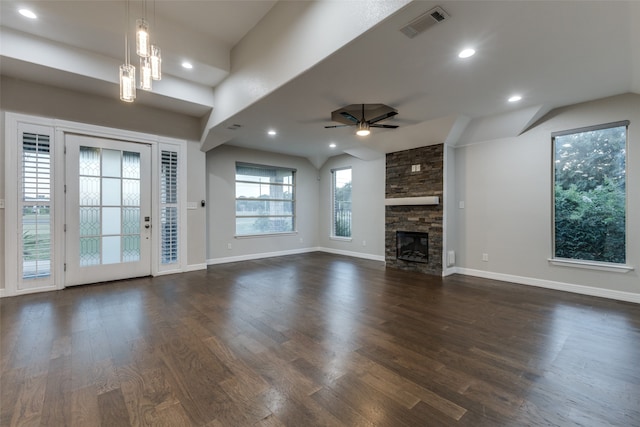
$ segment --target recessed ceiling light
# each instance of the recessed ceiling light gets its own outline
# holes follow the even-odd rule
[[[268,135],[273,136],[277,135],[277,132],[274,130],[272,129],[267,131]]]
[[[329,146],[331,148],[336,148],[337,145],[334,143],[330,143]]]
[[[24,8],[18,11],[21,15],[30,19],[37,19],[37,15],[32,11],[28,9],[24,9]]]
[[[512,95],[512,96],[508,98],[508,102],[512,102],[511,103],[519,101],[522,99],[522,96],[518,95]]]
[[[468,58],[474,55],[476,52],[474,49],[470,48],[466,48],[459,53],[458,56],[463,59]]]
[[[183,63],[181,64],[183,68],[188,69],[192,69],[193,67],[193,66],[190,62],[186,61],[183,61],[185,62],[181,62]]]

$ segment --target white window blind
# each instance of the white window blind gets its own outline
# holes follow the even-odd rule
[[[178,155],[177,151],[161,150],[161,157],[160,180],[160,224],[161,228],[160,235],[161,246],[160,251],[160,258],[161,264],[173,264],[179,262],[178,242],[179,238],[178,199]]]
[[[51,193],[52,185],[51,144],[50,135],[27,132],[21,132],[21,167],[19,179],[20,185],[20,197],[19,204],[21,221],[20,222],[20,236],[22,260],[21,267],[23,279],[34,279],[51,277],[52,271],[52,200]]]

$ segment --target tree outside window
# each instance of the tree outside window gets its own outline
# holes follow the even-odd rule
[[[626,260],[626,146],[628,121],[572,130],[552,134],[554,159],[554,257],[559,258],[624,264]]]

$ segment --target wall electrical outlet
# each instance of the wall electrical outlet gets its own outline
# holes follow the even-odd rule
[[[487,253],[483,253],[482,256],[482,261],[484,262],[488,262],[489,260],[489,255]]]
[[[0,199],[0,209],[4,209],[5,207],[5,201],[4,199]]]
[[[367,242],[366,244],[366,240],[363,240],[362,242],[362,246],[366,246]]]
[[[419,164],[414,164],[412,165],[411,166],[411,172],[420,172],[421,169],[421,165]]]
[[[232,244],[230,243],[227,244],[227,249],[230,250],[232,249]]]

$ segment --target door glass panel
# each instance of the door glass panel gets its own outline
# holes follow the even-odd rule
[[[80,266],[85,266],[100,265],[100,237],[80,237]]]
[[[23,278],[33,278],[47,276],[51,273],[51,231],[50,210],[49,206],[23,206],[22,211],[22,242]]]
[[[79,154],[79,175],[100,176],[100,148],[87,147],[81,146]]]
[[[79,201],[80,205],[91,206],[95,206],[100,205],[100,179],[96,177],[80,176],[79,179]]]
[[[108,206],[117,206],[121,205],[121,180],[117,178],[102,178],[102,204]]]
[[[122,234],[140,234],[140,208],[122,208]]]
[[[140,180],[123,179],[122,188],[123,186],[123,190],[122,204],[126,206],[140,206]]]
[[[121,207],[102,207],[102,235],[117,235],[121,234]]]
[[[102,149],[102,176],[111,177],[121,177],[121,152],[117,150]]]
[[[123,247],[122,252],[123,262],[134,262],[140,259],[140,235],[130,235],[128,236],[123,236],[122,241]]]
[[[138,262],[141,258],[141,213],[140,204],[141,166],[140,153],[101,148],[79,146],[79,153],[79,234],[79,266],[89,266],[127,262]]]
[[[100,208],[94,207],[80,207],[80,216],[79,214],[80,222],[80,236],[95,236],[100,234]]]
[[[102,241],[102,264],[112,264],[121,262],[121,240],[120,236],[103,236]]]
[[[124,151],[122,161],[122,178],[129,178],[140,179],[140,153]]]

